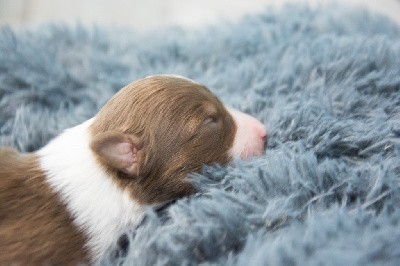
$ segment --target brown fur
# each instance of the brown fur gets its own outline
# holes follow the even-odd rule
[[[82,234],[77,231],[63,205],[55,194],[45,183],[44,172],[39,168],[37,156],[32,154],[21,154],[12,149],[0,149],[0,265],[75,265],[86,260],[87,255],[83,247],[85,242]]]
[[[231,159],[228,152],[233,143],[236,129],[233,119],[221,103],[206,87],[186,80],[163,76],[143,79],[128,85],[113,97],[97,115],[91,127],[93,138],[92,149],[96,152],[102,143],[95,142],[99,135],[117,131],[139,140],[143,147],[138,154],[138,172],[136,176],[130,176],[116,169],[106,162],[99,159],[108,171],[122,188],[132,190],[132,196],[141,203],[148,204],[165,202],[193,193],[193,187],[187,180],[188,173],[199,172],[204,164],[227,164]]]
[[[193,188],[187,178],[189,173],[200,171],[204,164],[226,164],[231,160],[229,152],[234,140],[236,129],[233,119],[218,99],[205,87],[186,80],[169,77],[153,77],[141,80],[127,86],[114,96],[96,116],[90,128],[91,138],[90,146],[99,163],[122,190],[131,192],[132,198],[142,204],[152,204],[163,203],[193,193]],[[36,154],[21,154],[12,149],[0,149],[0,265],[74,265],[88,261],[88,253],[84,247],[87,240],[84,233],[77,230],[65,206],[46,183],[45,174],[39,167],[38,158]],[[132,143],[135,148],[135,156],[131,158],[135,163],[135,175],[120,170],[126,162],[109,157],[105,160],[103,154],[108,154],[109,148],[121,141]]]

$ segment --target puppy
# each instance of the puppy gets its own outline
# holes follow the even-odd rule
[[[187,178],[189,173],[201,171],[203,165],[226,164],[236,157],[243,159],[263,154],[266,137],[265,127],[254,118],[233,109],[228,109],[205,87],[188,79],[172,76],[152,76],[132,83],[120,90],[100,111],[95,117],[75,127],[68,129],[37,152],[29,154],[22,154],[12,149],[5,148],[0,150],[0,265],[47,265],[96,263],[109,244],[128,226],[137,225],[142,219],[145,206],[155,206],[191,194],[194,190]]]

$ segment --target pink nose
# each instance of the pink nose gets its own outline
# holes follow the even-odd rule
[[[267,141],[267,131],[264,125],[258,120],[254,118],[256,120],[254,121],[255,125],[256,129],[255,129],[258,135],[261,139],[263,149],[264,149]]]
[[[264,146],[265,146],[267,139],[267,135],[266,130],[264,135],[262,135],[262,138],[261,136],[263,143],[264,141]]]
[[[233,144],[232,151],[233,156],[238,157],[245,159],[254,156],[258,156],[264,153],[265,145],[267,138],[267,132],[265,127],[260,121],[255,118],[251,116],[234,109],[228,109],[235,121],[237,128],[236,136]]]
[[[267,136],[268,135],[265,135],[261,137],[264,143],[265,141],[266,143]]]

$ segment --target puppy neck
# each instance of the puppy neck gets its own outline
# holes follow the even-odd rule
[[[135,225],[140,222],[143,216],[143,207],[136,202],[128,195],[127,191],[122,191],[104,171],[97,162],[89,147],[89,138],[88,127],[92,124],[93,118],[81,124],[67,130],[44,147],[37,152],[42,169],[46,172],[46,178],[51,188],[60,195],[60,199],[65,203],[68,210],[73,218],[75,225],[87,235],[88,239],[87,247],[90,251],[91,258],[94,262],[98,260],[100,256],[114,239],[120,233],[129,225]]]

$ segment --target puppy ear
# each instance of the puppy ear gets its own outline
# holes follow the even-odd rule
[[[142,144],[138,137],[129,134],[125,134],[118,132],[108,132],[104,133],[98,134],[91,140],[90,146],[93,151],[99,158],[103,163],[107,165],[123,172],[130,175],[137,175],[138,171],[138,160],[139,152],[142,148]]]

